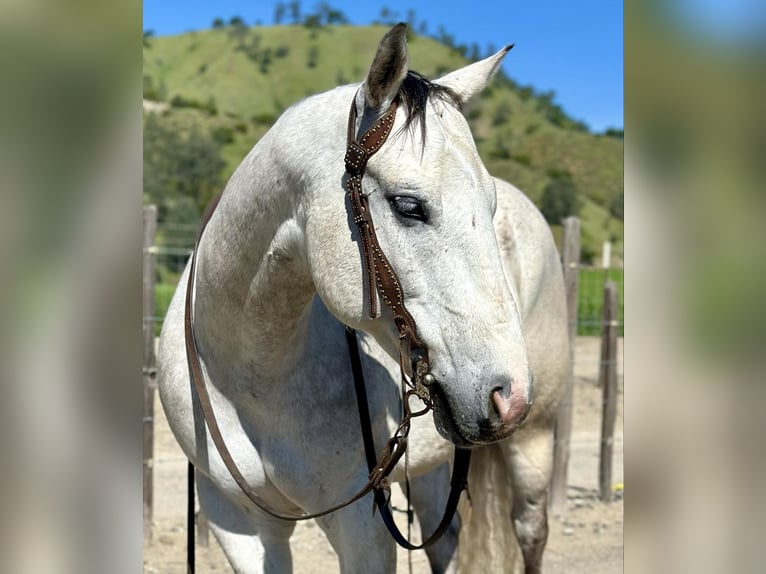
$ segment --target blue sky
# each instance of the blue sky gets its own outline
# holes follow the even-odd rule
[[[435,34],[441,26],[460,44],[478,44],[483,55],[489,45],[498,48],[512,42],[516,46],[505,60],[504,70],[510,77],[523,84],[531,84],[538,91],[554,90],[555,100],[570,116],[583,121],[594,131],[623,126],[623,0],[591,0],[581,3],[569,0],[474,2],[419,1],[351,2],[344,0],[329,0],[328,5],[343,12],[352,24],[368,24],[379,17],[384,6],[406,21],[409,10],[414,10],[416,23],[427,22],[429,34]],[[248,24],[273,24],[276,1],[212,0],[144,0],[144,30],[154,30],[155,35],[168,35],[209,28],[215,16],[225,20],[238,15]],[[313,12],[317,2],[300,2],[303,13]]]

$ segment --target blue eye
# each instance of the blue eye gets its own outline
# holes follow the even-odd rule
[[[427,221],[427,216],[423,204],[419,199],[409,196],[395,196],[389,200],[389,201],[396,214],[404,218],[425,222]]]

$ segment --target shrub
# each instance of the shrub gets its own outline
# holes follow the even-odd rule
[[[481,108],[477,106],[470,109],[466,114],[467,119],[470,120],[475,120],[479,118],[481,116],[482,112]]]
[[[319,53],[319,49],[315,46],[311,46],[309,49],[307,59],[307,66],[310,68],[316,68]]]
[[[506,102],[502,102],[496,109],[492,121],[492,125],[496,126],[504,124],[510,119],[511,115],[511,110],[510,105]]]
[[[569,176],[560,176],[552,180],[544,189],[541,198],[540,209],[547,221],[552,224],[558,224],[566,217],[578,214],[580,206],[575,184]]]
[[[251,117],[251,120],[254,125],[271,125],[277,120],[277,115],[273,113],[267,112],[261,112],[263,113],[256,114]]]
[[[609,211],[612,216],[620,220],[624,220],[624,189],[620,194],[614,197],[610,203],[609,207]]]
[[[162,86],[159,88],[155,87],[151,76],[144,75],[143,80],[143,98],[149,100],[157,101],[161,101],[164,99],[164,95],[162,92]]]
[[[191,98],[186,98],[178,93],[170,101],[171,106],[177,108],[193,108],[202,110],[213,116],[218,115],[218,110],[214,98],[210,97],[207,102],[204,103]]]
[[[217,142],[223,145],[230,143],[234,141],[234,132],[231,128],[224,126],[218,126],[213,129],[211,133],[212,138]]]
[[[526,155],[522,155],[521,154],[513,156],[514,161],[515,161],[520,164],[530,167],[532,163],[530,157]]]

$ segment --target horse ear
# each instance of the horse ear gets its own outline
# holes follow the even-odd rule
[[[452,72],[433,82],[449,88],[458,96],[461,103],[465,103],[472,97],[483,90],[498,70],[506,54],[513,47],[511,43],[495,54],[489,57]]]
[[[407,24],[399,23],[386,33],[380,42],[374,59],[364,84],[365,105],[374,108],[391,101],[398,93],[400,87],[408,72],[408,57],[406,37]]]

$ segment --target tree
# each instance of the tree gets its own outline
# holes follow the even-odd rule
[[[348,24],[349,20],[343,12],[332,8],[328,5],[324,3],[324,16],[326,24],[335,25],[339,25]]]
[[[495,126],[501,125],[505,123],[510,119],[512,112],[510,105],[507,101],[502,101],[497,107],[494,115],[492,121],[492,125]]]
[[[475,41],[471,46],[468,58],[470,61],[475,62],[481,59],[479,46]]]
[[[274,20],[275,25],[281,25],[283,19],[285,15],[286,10],[286,6],[282,2],[278,2],[275,7]]]
[[[307,65],[310,69],[316,67],[319,53],[318,47],[312,45],[309,49],[308,54],[307,61]]]
[[[490,156],[496,159],[511,159],[511,152],[510,147],[507,142],[505,137],[499,131],[495,141],[495,146],[490,152]]]
[[[289,8],[291,19],[294,24],[298,24],[301,19],[301,15],[300,2],[296,0],[289,3]]]
[[[455,40],[453,35],[449,34],[443,26],[439,26],[436,39],[443,44],[451,48],[455,48]]]
[[[212,25],[213,29],[220,29],[224,27],[224,22],[222,18],[218,17],[213,20]]]
[[[152,76],[147,75],[143,75],[143,98],[148,100],[157,101],[164,101],[166,94],[166,87],[163,80],[160,81],[159,87],[155,86]]]
[[[518,91],[520,99],[525,102],[531,98],[535,96],[534,88],[531,86],[521,86]]]
[[[248,34],[248,29],[241,17],[236,16],[232,17],[229,23],[230,29],[230,35],[236,39],[240,48],[244,45],[244,41]]]
[[[611,215],[616,218],[620,220],[624,220],[624,190],[622,190],[619,195],[615,196],[610,203],[609,210]]]
[[[181,223],[195,223],[205,206],[223,186],[221,173],[225,163],[221,156],[221,146],[208,135],[195,127],[185,134],[180,131],[156,114],[147,114],[144,124],[143,169],[144,196],[147,201],[158,205],[158,216],[161,221],[175,221]]]
[[[555,97],[555,92],[551,90],[536,95],[538,109],[544,113],[546,113],[554,106],[553,101]]]
[[[146,49],[151,47],[151,40],[154,36],[154,31],[149,29],[148,30],[144,30],[143,35],[143,45]]]
[[[272,61],[272,52],[271,48],[267,48],[261,52],[260,61],[259,59],[261,73],[266,74],[268,73],[269,67]]]
[[[305,18],[303,23],[304,27],[313,31],[321,28],[322,26],[321,22],[321,18],[319,14],[308,14]]]
[[[580,207],[576,187],[569,174],[565,172],[557,172],[551,174],[557,176],[544,188],[541,200],[540,209],[546,220],[552,224],[560,224],[564,218],[573,215],[578,215]]]
[[[413,30],[415,29],[416,23],[416,13],[414,9],[408,9],[406,18],[408,26],[408,29]]]

